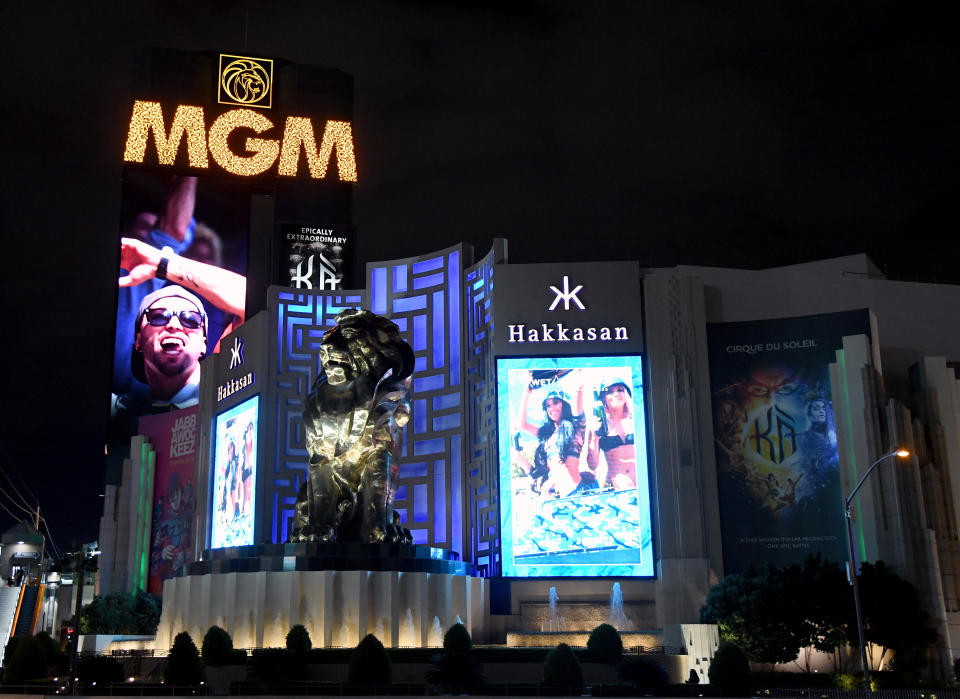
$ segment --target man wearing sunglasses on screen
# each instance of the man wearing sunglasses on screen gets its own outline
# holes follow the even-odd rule
[[[132,423],[137,417],[195,405],[198,401],[200,374],[200,360],[205,356],[207,320],[201,299],[178,285],[168,285],[145,296],[140,305],[134,327],[135,338],[130,357],[131,372],[136,379],[149,387],[149,400],[133,394],[113,396],[112,421],[119,429],[135,427]]]

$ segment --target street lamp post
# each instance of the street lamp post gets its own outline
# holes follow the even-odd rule
[[[853,588],[861,659],[866,689],[868,692],[872,691],[871,687],[864,635],[861,606],[858,581],[857,562],[854,544],[854,538],[852,508],[853,499],[866,480],[878,465],[885,460],[893,457],[904,458],[910,456],[910,452],[902,448],[897,448],[879,458],[871,465],[860,479],[854,489],[845,499],[845,513],[847,533],[849,559],[848,564],[848,578]]]

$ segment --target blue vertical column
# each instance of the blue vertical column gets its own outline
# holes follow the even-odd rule
[[[297,493],[306,476],[309,457],[306,449],[302,418],[305,400],[320,370],[319,348],[324,332],[335,325],[336,316],[341,310],[368,305],[364,292],[346,292],[336,293],[271,287],[268,292],[268,302],[275,321],[275,365],[271,367],[270,387],[266,409],[274,430],[271,458],[263,466],[258,477],[269,478],[270,541],[277,544],[286,541],[289,536]],[[266,468],[272,465],[272,472]]]
[[[461,298],[463,247],[459,245],[427,256],[370,264],[367,271],[372,310],[391,319],[414,350],[416,361],[412,384],[413,418],[406,428],[399,470],[399,483],[395,506],[405,527],[412,531],[415,542],[464,551],[462,474],[465,425],[462,419],[462,315]]]

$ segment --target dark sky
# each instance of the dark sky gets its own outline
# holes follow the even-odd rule
[[[954,107],[959,62],[953,23],[931,7],[899,2],[476,2],[216,2],[127,0],[120,2],[6,3],[0,11],[2,86],[2,229],[6,248],[0,271],[5,331],[1,345],[7,383],[0,427],[0,463],[5,473],[20,472],[40,501],[60,548],[96,537],[103,477],[102,434],[110,369],[122,154],[134,56],[141,47],[238,51],[342,69],[355,77],[355,136],[360,177],[353,204],[362,261],[422,254],[464,240],[483,255],[494,237],[507,237],[512,262],[633,259],[659,267],[681,263],[756,268],[866,251],[890,275],[956,283],[957,135]],[[0,527],[14,520],[0,509]]]

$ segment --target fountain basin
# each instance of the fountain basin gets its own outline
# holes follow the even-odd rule
[[[506,645],[512,647],[554,647],[561,642],[573,647],[586,647],[590,632],[586,631],[534,632],[511,632],[507,631]],[[638,631],[636,632],[621,632],[621,638],[624,648],[642,647],[646,650],[657,649],[663,649],[663,633],[658,631]]]

